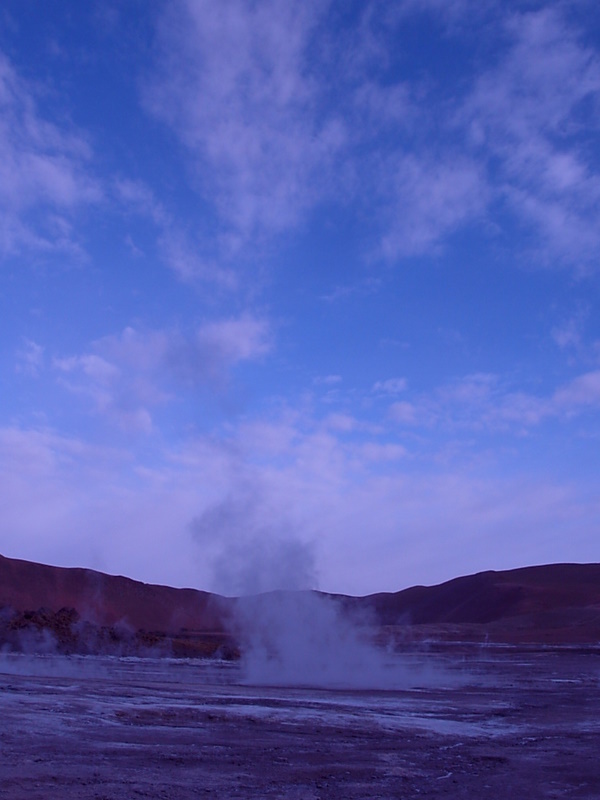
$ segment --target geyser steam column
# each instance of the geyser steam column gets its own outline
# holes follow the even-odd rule
[[[275,591],[256,596],[237,599],[233,623],[233,631],[241,643],[244,682],[257,685],[285,685],[338,688],[392,688],[406,683],[406,673],[368,640],[365,628],[352,621],[334,599],[312,591]]]

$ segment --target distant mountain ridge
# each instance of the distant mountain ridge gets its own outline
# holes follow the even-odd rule
[[[222,630],[222,613],[217,609],[215,601],[218,595],[194,589],[181,589],[144,583],[121,576],[113,576],[90,569],[56,567],[0,556],[0,608],[7,607],[21,612],[43,608],[56,612],[63,608],[75,608],[82,619],[99,626],[127,625],[134,629],[156,630],[170,633],[186,628],[201,628],[209,631]]]
[[[488,571],[457,578],[434,586],[416,586],[393,593],[378,593],[360,597],[330,594],[351,613],[360,615],[366,612],[371,623],[377,626],[404,628],[443,638],[459,638],[467,634],[475,637],[491,632],[498,640],[559,641],[600,641],[600,564],[551,564],[504,571]],[[54,567],[0,556],[0,609],[20,614],[41,610],[48,616],[69,608],[76,611],[78,619],[96,626],[121,626],[133,631],[159,632],[171,636],[193,631],[209,635],[225,634],[227,630],[227,618],[237,604],[244,604],[244,598],[236,600],[194,589],[181,589],[144,583],[87,569]]]
[[[597,607],[600,613],[600,564],[551,564],[504,571],[487,571],[454,579],[435,586],[416,586],[394,593],[378,593],[367,597],[381,624],[399,624],[465,623],[484,624],[520,616],[571,608],[584,608]]]

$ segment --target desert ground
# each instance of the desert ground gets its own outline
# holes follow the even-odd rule
[[[125,798],[283,798],[297,800],[429,798],[600,798],[600,647],[531,648],[455,646],[394,657],[388,668],[398,677],[394,688],[354,688],[343,683],[327,687],[247,685],[242,664],[215,661],[6,654],[0,657],[0,796],[9,800],[115,800]]]

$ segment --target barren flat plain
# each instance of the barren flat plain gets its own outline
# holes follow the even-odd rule
[[[300,800],[428,798],[600,798],[600,648],[453,647],[441,652],[406,654],[390,662],[390,689],[354,688],[341,684],[328,687],[246,685],[240,663],[183,660],[7,655],[0,657],[0,796],[12,800],[120,800],[124,798],[282,798]]]

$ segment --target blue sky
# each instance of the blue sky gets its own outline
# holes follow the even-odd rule
[[[86,566],[147,581],[236,593],[308,586],[357,594],[435,583],[469,572],[559,561],[600,560],[600,319],[598,315],[600,231],[600,19],[593,1],[500,3],[495,0],[402,0],[395,2],[192,0],[69,3],[5,0],[0,18],[0,553],[67,566]]]

